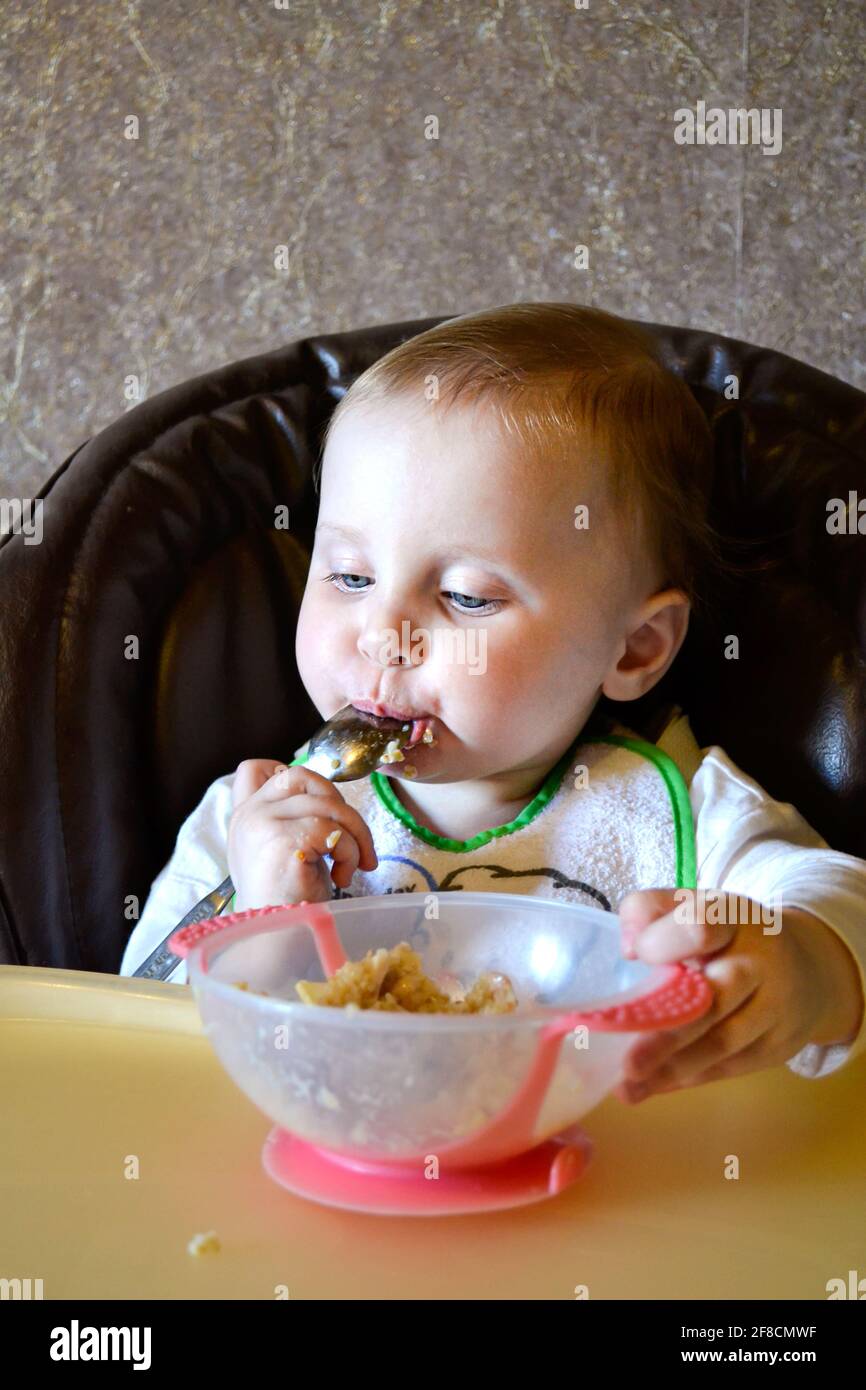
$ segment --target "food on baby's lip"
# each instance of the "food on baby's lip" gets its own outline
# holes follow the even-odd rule
[[[399,740],[395,739],[389,741],[379,760],[380,764],[389,764],[405,761],[405,752],[401,750]],[[404,745],[405,749],[410,750],[424,744],[435,747],[436,741],[429,723],[424,726],[422,736],[414,742],[410,741]],[[416,769],[407,764],[404,770],[410,776],[416,775]],[[408,727],[404,724],[404,730]]]
[[[356,1010],[370,1009],[384,1011],[455,1014],[503,1014],[517,1009],[517,1000],[509,978],[497,972],[483,972],[467,992],[453,976],[443,977],[441,986],[424,974],[420,957],[405,941],[390,949],[369,950],[361,961],[348,961],[323,983],[300,981],[295,986],[303,1003]]]
[[[431,716],[420,716],[402,724],[402,732],[409,732],[409,738],[406,742],[405,746],[410,749],[422,742],[429,743],[434,742]]]

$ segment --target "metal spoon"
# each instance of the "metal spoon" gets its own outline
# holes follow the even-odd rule
[[[404,748],[411,740],[413,725],[411,721],[403,721],[366,714],[349,705],[340,710],[310,739],[308,756],[305,765],[332,782],[352,781],[367,776],[380,765],[389,743],[396,742],[398,749]]]
[[[310,738],[305,766],[332,782],[357,780],[370,774],[380,765],[390,743],[400,750],[410,744],[414,723],[366,714],[349,705],[339,711]],[[195,905],[133,973],[133,977],[164,980],[182,960],[167,948],[167,943],[176,930],[220,914],[234,893],[235,887],[230,876]]]

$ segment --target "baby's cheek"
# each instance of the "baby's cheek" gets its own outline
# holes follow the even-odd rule
[[[323,684],[324,672],[322,668],[322,643],[316,639],[317,627],[310,609],[302,607],[298,621],[295,642],[295,655],[299,674],[306,689],[315,703],[320,706],[321,702],[318,697],[322,692],[317,689]]]

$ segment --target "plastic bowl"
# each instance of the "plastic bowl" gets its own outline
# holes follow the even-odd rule
[[[620,1008],[615,1032],[567,1026],[568,1013],[619,1006],[646,994],[675,967],[652,967],[622,957],[617,915],[537,897],[490,892],[450,892],[337,900],[325,906],[348,959],[407,940],[420,955],[429,976],[448,971],[469,986],[482,971],[497,970],[510,976],[520,1007],[509,1015],[425,1015],[340,1009],[303,1004],[295,992],[296,981],[325,979],[310,923],[310,905],[259,909],[200,924],[172,937],[172,948],[187,956],[188,977],[207,1034],[224,1068],[244,1093],[277,1125],[306,1141],[358,1160],[402,1162],[464,1146],[470,1137],[486,1131],[516,1101],[537,1060],[543,1033],[550,1057],[543,1093],[523,1131],[509,1125],[486,1146],[484,1160],[508,1158],[568,1129],[600,1102],[621,1078],[622,1059],[638,1033],[658,1023],[622,1031],[631,1014]],[[550,1042],[551,1021],[559,1015],[559,1030]]]

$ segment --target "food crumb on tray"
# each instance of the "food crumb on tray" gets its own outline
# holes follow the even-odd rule
[[[424,974],[420,957],[405,941],[390,949],[370,950],[360,961],[346,961],[326,982],[299,981],[295,987],[303,1003],[359,1010],[455,1014],[502,1014],[512,1012],[517,1008],[517,1000],[509,978],[499,972],[483,972],[467,992],[452,976],[443,981],[444,988]]]
[[[207,1254],[219,1253],[222,1247],[215,1231],[211,1230],[205,1233],[198,1233],[188,1242],[187,1250],[190,1255],[197,1257]]]

